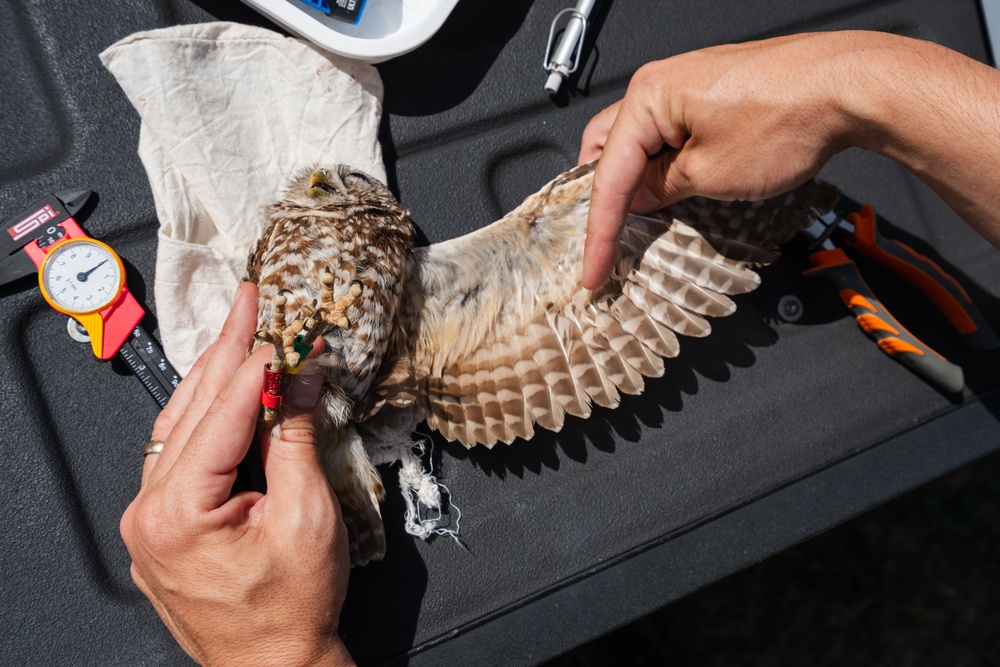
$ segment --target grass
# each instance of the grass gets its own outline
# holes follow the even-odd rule
[[[753,567],[732,576],[548,663],[546,667],[697,665],[715,666],[842,665],[1000,665],[1000,455],[995,454],[938,480]]]

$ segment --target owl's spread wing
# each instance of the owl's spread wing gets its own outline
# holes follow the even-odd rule
[[[468,446],[532,437],[535,423],[557,432],[568,414],[587,418],[593,404],[616,408],[620,393],[637,394],[643,390],[643,376],[658,377],[664,370],[662,358],[678,354],[678,334],[703,337],[712,331],[705,316],[726,316],[736,309],[727,295],[752,291],[760,282],[752,267],[775,260],[778,246],[806,223],[811,208],[829,208],[835,199],[834,188],[813,183],[783,197],[761,202],[720,203],[702,199],[687,200],[650,216],[630,216],[621,241],[621,254],[609,284],[593,293],[580,286],[583,247],[593,174],[591,164],[564,173],[501,220],[471,234],[417,250],[402,299],[400,359],[415,384],[400,383],[382,388],[382,395],[413,390],[430,426]]]

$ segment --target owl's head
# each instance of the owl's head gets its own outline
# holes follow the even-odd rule
[[[285,188],[281,203],[286,208],[322,209],[356,205],[383,206],[395,204],[396,200],[386,186],[374,177],[346,165],[341,164],[330,167],[306,169],[297,174]]]

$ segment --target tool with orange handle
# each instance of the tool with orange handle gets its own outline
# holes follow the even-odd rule
[[[853,315],[861,328],[883,351],[932,385],[949,394],[959,394],[965,385],[962,368],[950,362],[907,330],[885,307],[865,282],[853,260],[840,248],[835,247],[831,240],[833,234],[846,245],[890,268],[923,291],[944,314],[970,345],[977,349],[992,349],[1000,346],[1000,340],[974,305],[966,290],[936,263],[901,243],[887,239],[878,232],[874,208],[868,204],[844,219],[834,211],[817,219],[806,232],[821,249],[811,254],[810,259],[814,267],[804,272],[805,277],[827,277],[837,287],[840,298]]]
[[[849,214],[842,228],[852,223],[854,231],[844,235],[844,243],[866,256],[890,268],[923,291],[944,314],[972,348],[980,350],[988,350],[1000,347],[1000,338],[991,328],[974,304],[967,291],[935,262],[899,241],[887,239],[878,232],[875,209],[867,203],[859,211]]]

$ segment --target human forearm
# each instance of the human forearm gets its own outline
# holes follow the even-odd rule
[[[996,246],[1000,248],[1000,204],[996,195],[1000,186],[1000,71],[933,43],[880,33],[858,33],[860,47],[849,56],[854,61],[845,71],[845,83],[855,82],[840,99],[852,120],[847,140],[850,144],[875,151],[900,162],[930,186],[969,224]]]
[[[813,177],[832,155],[852,145],[874,150],[902,163],[935,189],[969,224],[1000,248],[1000,207],[994,195],[1000,190],[1000,72],[938,45],[885,33],[846,31],[804,34],[710,48],[647,64],[635,74],[623,100],[599,113],[586,128],[581,145],[580,162],[601,158],[595,177],[583,271],[583,286],[593,289],[602,284],[610,272],[627,209],[642,214],[694,194],[723,199],[761,199],[783,193]]]
[[[217,661],[202,663],[209,667],[213,667],[217,664],[222,667],[233,664],[251,664],[263,667],[355,667],[356,663],[339,637],[331,637],[326,641],[318,642],[313,638],[291,641],[283,647],[280,638],[271,638],[265,653],[255,649],[246,657],[239,656],[238,652],[231,653],[224,657],[222,662]]]

